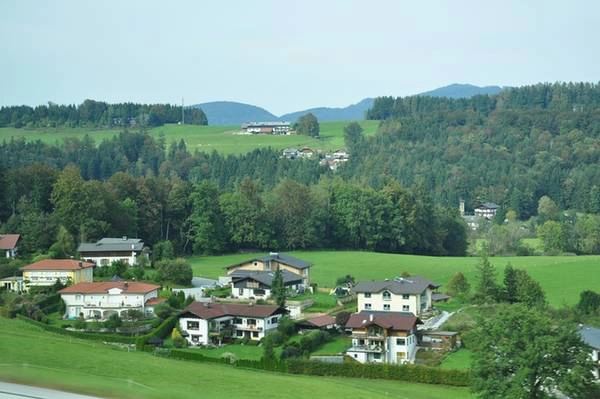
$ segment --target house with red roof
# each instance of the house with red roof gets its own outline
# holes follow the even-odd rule
[[[352,331],[352,347],[347,350],[346,354],[360,363],[380,363],[395,364],[414,363],[417,347],[417,325],[423,323],[410,312],[390,312],[362,311],[351,315],[346,324],[346,328]]]
[[[0,235],[0,251],[4,251],[6,258],[14,258],[17,253],[17,244],[20,238],[20,234],[6,234],[4,235]]]
[[[267,334],[276,330],[280,319],[286,314],[285,309],[270,305],[240,304],[226,304],[193,302],[182,311],[179,320],[179,325],[183,335],[190,345],[198,346],[203,345],[220,344],[224,338],[260,340]]]
[[[65,317],[71,319],[82,317],[87,320],[94,319],[103,321],[115,313],[124,318],[128,310],[137,310],[148,316],[153,315],[155,306],[161,303],[166,299],[158,297],[159,285],[133,281],[124,281],[87,282],[78,283],[58,291],[66,306]]]
[[[63,284],[76,284],[82,282],[89,282],[93,281],[93,263],[70,259],[46,259],[27,265],[21,268],[24,283],[27,290],[33,286],[51,286],[59,281]]]

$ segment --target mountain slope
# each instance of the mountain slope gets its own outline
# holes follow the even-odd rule
[[[482,87],[469,84],[455,84],[457,83],[442,87],[429,91],[417,94],[421,96],[442,97],[455,98],[469,98],[478,95],[485,95],[483,94],[493,95],[497,94],[503,89],[499,86],[486,86]]]
[[[217,101],[200,104],[192,105],[193,108],[201,108],[207,116],[209,125],[238,125],[242,123],[254,121],[271,121],[279,119],[263,108],[252,105],[237,102],[225,101]]]
[[[295,122],[300,117],[310,112],[314,114],[319,121],[330,121],[353,120],[360,120],[364,119],[365,113],[373,104],[373,98],[366,98],[355,104],[353,104],[343,108],[338,108],[318,107],[286,114],[281,116],[279,119],[285,121]]]

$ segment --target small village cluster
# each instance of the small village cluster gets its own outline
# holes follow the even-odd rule
[[[343,355],[362,363],[406,364],[414,363],[418,350],[452,349],[462,344],[458,332],[439,330],[440,316],[434,310],[435,302],[449,300],[448,296],[435,292],[441,285],[420,276],[396,277],[378,281],[362,281],[346,287],[337,287],[334,292],[342,291],[355,298],[357,311],[351,314],[344,325],[338,325],[335,316],[325,313],[305,317],[302,306],[290,305],[283,307],[255,302],[267,301],[272,297],[275,273],[281,271],[284,286],[292,296],[313,291],[310,278],[311,263],[283,253],[272,252],[267,255],[227,266],[218,284],[229,289],[229,297],[225,299],[204,296],[202,289],[194,294],[195,299],[178,314],[178,328],[190,347],[217,346],[224,344],[223,335],[231,338],[259,341],[277,328],[283,316],[295,318],[301,332],[318,329],[340,332],[351,337],[351,345]],[[66,285],[58,292],[65,304],[64,319],[105,320],[115,314],[123,317],[129,310],[137,310],[147,317],[153,317],[156,306],[167,300],[160,296],[161,286],[137,281],[127,281],[116,278],[106,281],[93,281],[93,267],[105,267],[118,260],[136,268],[140,258],[149,256],[141,239],[123,238],[104,238],[94,243],[81,243],[78,249],[82,259],[46,259],[21,267],[22,277],[10,277],[0,280],[0,288],[23,292],[33,287],[54,285],[57,280]],[[593,349],[591,356],[600,366],[600,329],[582,325],[580,332],[581,338]],[[8,258],[17,255],[18,234],[0,236],[0,247]],[[594,376],[599,377],[597,368]],[[322,361],[336,361],[329,358]]]

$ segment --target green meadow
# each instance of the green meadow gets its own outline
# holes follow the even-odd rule
[[[358,397],[363,398],[464,399],[473,397],[466,388],[459,388],[382,380],[354,379],[288,375],[236,368],[225,365],[174,360],[156,357],[144,352],[131,352],[95,342],[72,339],[43,331],[36,327],[17,320],[10,320],[0,317],[0,380],[26,383],[112,398],[209,398],[213,399],[254,398],[267,399],[271,398],[294,399],[309,396],[332,399]]]
[[[344,147],[343,129],[350,121],[338,121],[336,122],[324,122],[320,124],[321,132],[318,139],[300,135],[279,136],[267,135],[239,135],[240,126],[203,126],[170,124],[150,129],[149,134],[156,138],[163,134],[167,143],[184,139],[190,151],[200,150],[206,152],[216,151],[225,154],[238,154],[245,153],[257,148],[266,148],[271,147],[277,149],[288,147],[307,147],[329,151]],[[39,140],[51,144],[60,143],[66,138],[82,138],[87,134],[98,143],[119,133],[120,129],[55,128],[24,129],[6,128],[0,128],[0,140],[10,140],[11,137],[24,139],[30,141]],[[359,121],[364,130],[364,134],[369,135],[376,133],[379,121]]]
[[[332,287],[338,277],[349,274],[360,280],[393,278],[405,271],[415,275],[421,275],[445,286],[455,272],[463,272],[473,287],[476,276],[476,266],[479,261],[478,257],[439,257],[393,254],[353,251],[291,251],[290,254],[313,263],[310,279],[321,287]],[[600,256],[531,256],[529,257],[493,257],[489,260],[497,267],[497,280],[501,281],[504,268],[509,262],[515,267],[524,269],[541,284],[551,305],[559,308],[562,304],[573,305],[578,301],[580,292],[587,289],[597,291],[600,286]],[[214,278],[225,274],[224,267],[261,254],[236,254],[221,256],[198,256],[190,258],[195,276],[201,276]]]

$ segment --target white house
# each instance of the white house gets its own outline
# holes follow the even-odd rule
[[[395,312],[376,312],[363,311],[352,314],[346,324],[346,328],[352,331],[352,346],[346,351],[347,355],[361,363],[382,363],[393,364],[414,363],[417,347],[417,324],[421,324],[420,320],[411,313]]]
[[[245,271],[267,271],[286,270],[292,273],[302,276],[304,286],[308,287],[310,283],[310,278],[309,271],[312,265],[308,262],[294,257],[284,253],[274,252],[270,252],[269,255],[261,257],[254,258],[235,264],[226,267],[228,276],[242,270]]]
[[[581,337],[582,341],[590,347],[590,355],[593,362],[595,366],[593,372],[596,379],[600,379],[600,329],[595,327],[587,326],[581,326],[579,329],[579,333]]]
[[[76,284],[82,282],[93,282],[93,263],[70,259],[46,259],[27,265],[21,268],[23,275],[23,282],[26,290],[33,286],[51,286],[59,281],[63,284]]]
[[[267,299],[271,297],[273,281],[275,276],[275,271],[260,271],[238,270],[229,275],[232,279],[231,286],[231,295],[233,298],[254,299]],[[287,270],[281,270],[284,287],[289,291],[297,293],[304,289],[303,277]]]
[[[144,244],[141,239],[133,238],[128,238],[125,236],[121,238],[103,238],[95,243],[81,243],[77,249],[83,259],[92,262],[99,267],[108,266],[112,263],[119,260],[127,262],[131,266],[136,265],[140,256],[148,257],[143,251]]]
[[[17,253],[17,244],[20,238],[20,234],[6,234],[4,235],[0,235],[0,251],[4,252],[6,258],[14,258]]]
[[[16,292],[22,292],[26,290],[25,284],[22,276],[13,276],[11,277],[7,277],[0,280],[0,288]]]
[[[148,316],[154,314],[154,306],[162,302],[162,298],[158,298],[159,285],[130,281],[112,281],[107,282],[80,283],[60,290],[59,292],[66,306],[65,318],[73,319],[81,316],[85,319],[105,319],[114,313],[124,316],[127,311],[132,309],[140,311]]]
[[[407,278],[398,277],[392,280],[376,281],[368,281],[360,282],[353,288],[353,292],[357,295],[358,310],[373,311],[406,312],[410,312],[417,316],[426,311],[432,309],[432,291],[440,286],[420,276],[405,277]]]
[[[277,328],[280,318],[285,314],[285,310],[276,306],[263,305],[222,304],[193,302],[182,311],[179,320],[179,327],[190,345],[198,346],[199,345],[220,344],[223,339],[230,338],[260,340],[267,334]]]
[[[482,203],[474,209],[474,212],[475,216],[476,216],[490,220],[494,218],[499,208],[499,205],[489,202],[485,202],[483,203]]]
[[[246,133],[256,134],[265,133],[263,134],[285,135],[289,135],[291,130],[291,126],[290,122],[251,122],[249,123],[245,123],[241,125],[242,131]]]

